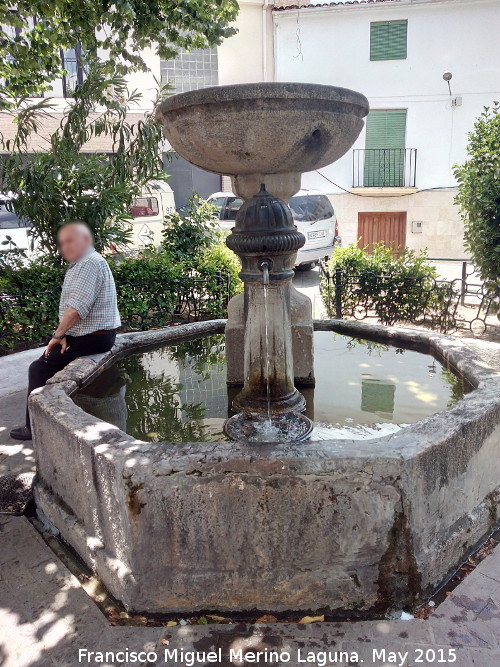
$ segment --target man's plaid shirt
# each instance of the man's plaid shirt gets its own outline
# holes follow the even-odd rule
[[[61,319],[67,307],[71,307],[77,311],[80,317],[80,321],[65,333],[75,336],[80,336],[103,330],[112,330],[118,328],[121,324],[120,316],[118,311],[116,290],[114,280],[107,261],[91,247],[80,259],[70,264],[65,276],[59,306],[59,319]]]

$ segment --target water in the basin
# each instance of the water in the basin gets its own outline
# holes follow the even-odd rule
[[[312,389],[300,388],[308,403],[306,413],[316,424],[310,440],[330,438],[372,438],[391,432],[441,410],[457,401],[466,390],[463,380],[451,373],[432,357],[421,353],[349,338],[325,331],[314,333],[316,387]],[[74,397],[75,401],[87,411],[143,440],[173,442],[205,441],[226,439],[222,432],[223,423],[230,414],[227,409],[238,389],[227,391],[226,380],[224,337],[216,335],[128,357],[106,371]]]

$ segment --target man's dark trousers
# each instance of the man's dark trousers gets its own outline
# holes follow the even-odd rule
[[[29,371],[28,398],[33,390],[44,385],[54,374],[62,369],[72,361],[78,357],[106,352],[111,349],[115,341],[116,335],[115,331],[107,331],[105,332],[97,332],[81,336],[75,336],[67,335],[66,338],[68,345],[65,352],[61,354],[61,347],[58,345],[51,350],[48,356],[43,355],[38,359],[30,364]],[[26,426],[30,429],[30,421],[28,407],[26,410]]]

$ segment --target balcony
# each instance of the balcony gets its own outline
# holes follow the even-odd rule
[[[416,188],[416,169],[417,149],[411,148],[380,148],[376,149],[353,149],[353,188]]]

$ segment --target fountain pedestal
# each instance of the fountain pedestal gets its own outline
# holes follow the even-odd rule
[[[287,281],[284,297],[287,304],[287,310],[284,321],[290,322],[293,372],[295,386],[310,387],[315,385],[314,372],[312,304],[310,298],[296,290],[291,281],[292,273]],[[242,386],[246,380],[244,366],[245,357],[240,351],[245,348],[245,333],[247,329],[248,307],[248,296],[250,289],[245,287],[245,294],[233,297],[228,308],[228,320],[225,333],[226,339],[227,383],[231,386]],[[244,174],[232,178],[233,192],[246,201],[257,193],[262,182],[270,193],[287,202],[300,188],[301,181],[300,174],[294,173],[280,174]],[[277,281],[272,281],[270,289],[278,290]],[[238,229],[240,217],[236,217],[235,230]],[[288,341],[286,350],[289,354],[290,346]],[[273,293],[274,300],[279,296]],[[293,269],[293,263],[287,269]]]
[[[235,227],[225,243],[239,256],[242,263],[241,277],[245,285],[244,298],[245,331],[244,342],[244,388],[232,403],[235,411],[280,413],[295,411],[302,411],[305,407],[305,400],[295,387],[291,331],[290,290],[296,253],[305,241],[304,236],[296,230],[290,210],[285,202],[267,192],[263,183],[260,192],[244,203],[237,215]]]
[[[205,170],[231,175],[235,192],[246,200],[238,214],[233,232],[227,241],[228,246],[237,253],[242,262],[241,276],[245,285],[244,296],[229,311],[228,335],[229,381],[233,385],[237,374],[232,366],[235,355],[244,359],[243,389],[233,402],[233,408],[245,413],[269,411],[279,415],[303,410],[306,402],[294,385],[294,351],[297,357],[304,350],[307,361],[302,373],[312,384],[312,323],[309,317],[302,325],[309,335],[293,344],[292,328],[291,280],[297,251],[306,240],[296,229],[286,201],[300,189],[301,173],[326,166],[342,156],[352,145],[362,128],[369,104],[364,96],[350,90],[314,84],[282,83],[259,83],[209,88],[173,96],[162,103],[156,112],[171,145],[182,157]],[[263,280],[268,271],[269,281],[265,303]],[[234,350],[235,339],[243,337],[243,349]],[[265,184],[267,191],[259,193],[260,184]],[[267,303],[268,319],[263,314]]]

